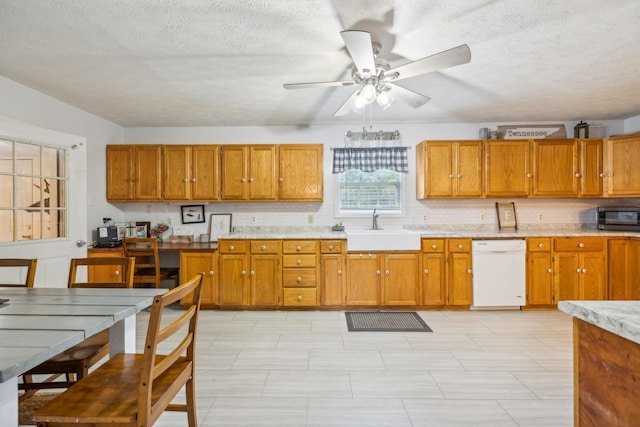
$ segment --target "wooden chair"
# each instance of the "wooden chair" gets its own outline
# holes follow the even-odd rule
[[[179,268],[161,268],[160,263],[157,239],[153,238],[126,238],[122,241],[125,257],[134,257],[136,261],[134,277],[134,285],[139,284],[151,284],[157,288],[161,288],[161,282],[164,280],[174,278],[176,288],[179,284]]]
[[[99,426],[114,425],[132,427],[150,427],[164,411],[176,411],[187,412],[188,427],[197,427],[195,400],[194,370],[197,323],[200,306],[201,282],[204,274],[200,273],[180,286],[155,297],[152,305],[143,354],[117,354],[87,376],[35,412],[34,419],[39,427],[70,426]],[[193,304],[173,321],[161,325],[165,308],[193,292]],[[175,397],[185,386],[186,404],[171,404]]]
[[[87,375],[90,368],[109,354],[109,331],[105,330],[86,339],[60,354],[42,363],[24,374],[23,381],[18,388],[26,391],[18,398],[22,401],[28,398],[41,389],[62,388],[67,388]],[[133,284],[133,275],[135,260],[132,258],[112,257],[71,258],[68,282],[68,288],[131,288]],[[83,266],[112,266],[116,268],[116,276],[121,277],[121,281],[109,282],[77,282],[78,269]],[[46,379],[38,382],[34,381],[34,375],[48,375]],[[54,381],[62,375],[66,375],[66,381]]]
[[[0,283],[0,286],[11,287],[33,287],[35,281],[35,277],[37,265],[37,259],[0,259],[0,267],[21,268],[27,268],[25,280],[23,283]],[[4,273],[2,277],[7,277]]]

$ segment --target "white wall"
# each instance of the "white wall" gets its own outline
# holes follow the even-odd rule
[[[640,133],[640,115],[638,116],[632,117],[624,121],[624,132],[625,134],[629,134]]]
[[[116,219],[121,219],[123,214],[118,208],[107,203],[105,195],[106,181],[106,175],[105,148],[107,144],[118,144],[123,142],[123,128],[103,119],[57,100],[25,86],[0,76],[0,114],[18,120],[23,121],[44,128],[85,137],[87,141],[88,172],[87,189],[88,193],[87,202],[88,206],[87,235],[87,240],[91,239],[92,232],[104,216],[110,216]]]
[[[355,219],[337,218],[335,214],[334,178],[331,174],[332,152],[330,148],[343,146],[343,135],[347,130],[360,131],[362,126],[325,125],[304,127],[232,127],[156,128],[125,128],[124,143],[130,144],[147,143],[173,144],[320,143],[324,145],[325,197],[323,203],[210,203],[205,206],[206,213],[219,212],[232,212],[234,226],[332,225],[340,220],[349,227],[361,227],[368,226],[370,219],[366,217]],[[380,226],[389,228],[410,225],[422,226],[469,225],[496,227],[495,200],[435,200],[417,201],[415,195],[415,145],[425,139],[477,139],[480,127],[497,128],[495,123],[476,124],[374,125],[373,131],[392,131],[397,129],[402,133],[403,144],[414,148],[409,151],[411,169],[406,178],[406,195],[407,214],[405,218],[380,218]],[[519,224],[540,225],[539,214],[543,214],[543,225],[595,223],[594,207],[603,204],[630,203],[629,201],[569,199],[516,199]],[[147,219],[154,223],[170,219],[174,226],[181,226],[179,219],[180,204],[158,203],[122,203],[117,206],[124,211],[126,219],[130,221]],[[599,121],[598,124],[606,127],[607,135],[624,133],[623,121]],[[207,232],[207,224],[187,226],[197,234]],[[578,122],[565,122],[568,137],[573,136],[573,126]]]

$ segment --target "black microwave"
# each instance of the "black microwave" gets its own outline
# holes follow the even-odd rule
[[[625,207],[598,207],[598,228],[602,230],[637,231],[640,231],[640,206],[627,206]]]

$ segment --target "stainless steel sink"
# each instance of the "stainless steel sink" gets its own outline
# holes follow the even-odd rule
[[[412,251],[420,249],[420,233],[408,230],[400,229],[384,229],[372,230],[363,229],[359,230],[345,230],[347,237],[347,251],[394,251],[401,250]]]

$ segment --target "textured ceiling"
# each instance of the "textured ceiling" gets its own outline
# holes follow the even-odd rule
[[[397,102],[384,112],[374,105],[372,116],[376,123],[463,123],[623,119],[640,114],[640,0],[158,0],[0,0],[0,74],[77,107],[124,126],[221,126],[362,123],[361,112],[334,119],[333,114],[356,87],[285,90],[282,83],[325,81],[348,78],[352,63],[339,32],[346,29],[370,30],[373,39],[382,43],[382,56],[395,66],[466,43],[472,51],[471,63],[401,81],[401,85],[428,95],[432,101],[416,110]]]

